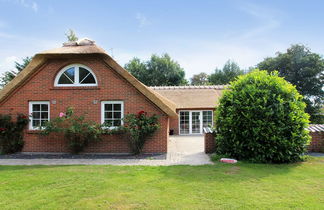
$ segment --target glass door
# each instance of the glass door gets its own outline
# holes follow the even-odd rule
[[[180,134],[190,134],[190,112],[188,111],[180,111],[179,115],[180,115],[179,123],[180,127]]]
[[[194,134],[200,134],[201,132],[201,111],[192,111],[191,114],[191,133]]]

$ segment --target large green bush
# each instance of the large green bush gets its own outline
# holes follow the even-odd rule
[[[248,74],[241,76],[235,81],[231,83],[228,89],[223,94],[216,112],[216,149],[217,153],[241,160],[248,160],[256,162],[284,163],[297,161],[301,160],[301,156],[305,151],[306,145],[310,138],[306,129],[309,122],[309,116],[304,111],[306,104],[302,101],[302,97],[298,92],[294,86],[278,76],[277,72],[268,73],[264,71],[255,70]]]

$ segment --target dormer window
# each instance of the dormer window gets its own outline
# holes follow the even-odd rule
[[[65,67],[59,72],[55,79],[55,86],[97,86],[97,80],[92,70],[86,66],[78,64],[74,64]]]

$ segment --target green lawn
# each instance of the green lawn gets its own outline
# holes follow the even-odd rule
[[[307,162],[287,165],[275,165],[242,163],[231,165],[219,163],[208,166],[182,166],[160,167],[130,166],[0,166],[0,209],[130,209],[237,209],[276,209],[319,209],[324,207],[324,158],[313,158]]]

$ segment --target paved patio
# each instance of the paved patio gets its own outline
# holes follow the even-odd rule
[[[203,136],[170,136],[170,139],[168,151],[166,159],[162,160],[138,159],[72,159],[31,159],[0,159],[0,165],[139,165],[158,166],[162,165],[166,166],[171,165],[197,165],[214,164],[210,160],[209,156],[204,153],[204,140]]]

